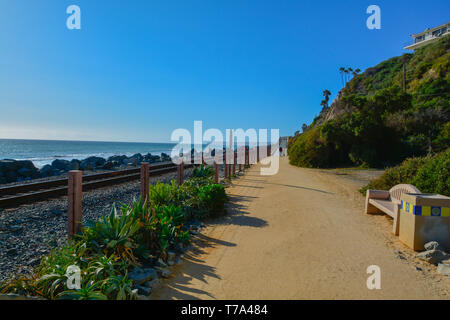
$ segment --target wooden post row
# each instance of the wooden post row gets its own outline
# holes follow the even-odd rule
[[[225,179],[228,178],[229,172],[228,174],[229,169],[228,171],[227,157],[225,152],[224,163],[224,173]]]
[[[68,237],[71,238],[76,234],[81,233],[82,221],[82,171],[77,170],[73,170],[68,172]]]
[[[149,191],[149,174],[150,164],[145,162],[143,162],[142,164],[141,162],[140,181],[140,189],[141,197],[144,203],[146,203],[148,199]]]

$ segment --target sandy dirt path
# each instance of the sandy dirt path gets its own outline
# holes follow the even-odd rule
[[[272,176],[259,176],[259,165],[255,165],[243,176],[233,181],[233,185],[226,190],[230,197],[229,215],[213,222],[197,237],[194,248],[185,257],[185,261],[177,267],[172,278],[165,281],[162,287],[153,294],[151,299],[450,299],[450,278],[438,274],[434,267],[416,259],[413,251],[402,245],[392,233],[392,220],[382,215],[370,216],[363,213],[364,199],[356,190],[364,183],[342,172],[298,168],[289,165],[287,158],[281,158],[279,174]],[[368,276],[366,270],[369,265],[378,265],[381,269],[381,290],[368,290],[366,284]]]

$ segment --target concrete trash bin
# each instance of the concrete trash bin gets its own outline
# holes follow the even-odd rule
[[[424,244],[430,241],[436,241],[450,251],[450,197],[437,194],[422,194],[406,193],[401,196],[399,239],[405,244],[414,250],[419,251],[424,250]]]

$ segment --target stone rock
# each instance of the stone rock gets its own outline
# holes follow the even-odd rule
[[[122,164],[128,166],[137,166],[137,160],[133,158],[129,158],[124,160],[123,160]]]
[[[171,277],[169,276],[173,273],[167,268],[163,268],[157,267],[157,268],[161,275],[161,277],[166,278]]]
[[[17,225],[13,225],[8,228],[10,232],[17,232],[22,230],[24,228],[22,227]]]
[[[35,267],[39,265],[40,263],[40,258],[37,258],[30,260],[28,264],[30,266]]]
[[[145,269],[135,268],[129,275],[130,279],[135,281],[137,284],[141,285],[158,277],[157,271],[154,269],[149,268]]]
[[[12,256],[16,255],[17,253],[17,249],[15,248],[10,248],[12,249],[8,249],[6,252],[7,255]]]
[[[425,250],[429,251],[434,250],[438,250],[443,251],[445,252],[444,248],[436,241],[432,241],[427,243],[424,245]]]
[[[147,286],[151,288],[153,290],[154,290],[160,287],[161,285],[161,280],[159,279],[153,279],[153,280],[147,283]]]
[[[167,262],[169,266],[170,266],[174,264],[175,264],[176,257],[176,253],[172,251],[168,251],[167,254]]]
[[[135,159],[136,164],[140,164],[143,160],[144,156],[143,158],[142,154],[139,153],[135,154],[128,159]]]
[[[440,263],[437,268],[437,271],[442,274],[450,277],[450,263]]]
[[[167,268],[168,266],[160,257],[156,263],[156,265],[160,267],[161,268]]]
[[[165,162],[170,161],[171,161],[171,157],[165,153],[161,153],[161,161]]]
[[[112,156],[107,159],[108,162],[112,162],[113,163],[117,166],[121,165],[124,162],[122,161],[128,158],[124,155],[115,155],[117,156]]]
[[[103,165],[103,169],[108,170],[112,170],[115,166],[113,162],[109,161],[108,161]]]
[[[52,166],[47,164],[48,165],[46,165],[40,169],[40,177],[45,178],[45,177],[49,177],[54,175],[53,167]]]
[[[136,287],[137,291],[138,289],[137,293],[140,295],[149,296],[151,293],[151,289],[150,287],[146,287],[138,285]]]
[[[57,209],[52,209],[51,212],[54,216],[60,216],[62,215],[62,211]]]
[[[429,251],[420,252],[417,256],[418,258],[427,262],[431,264],[437,264],[443,260],[448,259],[449,255],[444,252],[440,250],[427,250]]]
[[[18,176],[16,172],[14,171],[8,171],[7,173],[6,171],[5,177],[8,183],[12,182],[16,182],[18,180]]]
[[[57,159],[53,161],[51,165],[54,170],[56,170],[69,171],[71,168],[71,163],[69,162],[70,161]]]
[[[70,166],[70,170],[80,170],[80,167],[81,161],[77,160],[78,159],[73,159],[72,161],[71,159]]]
[[[100,157],[91,156],[93,157],[89,157],[81,161],[80,165],[80,169],[83,170],[91,170],[95,168],[101,168],[106,162],[106,160]]]

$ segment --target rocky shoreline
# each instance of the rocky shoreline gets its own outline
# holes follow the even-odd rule
[[[8,159],[0,160],[0,185],[9,183],[13,183],[33,180],[43,178],[57,177],[66,174],[69,170],[96,171],[102,170],[104,171],[124,169],[139,166],[142,162],[155,163],[171,161],[171,157],[164,153],[157,155],[148,154],[144,155],[138,153],[128,157],[125,155],[118,155],[112,156],[106,159],[99,157],[92,156],[82,160],[74,159],[70,161],[66,160],[56,159],[50,164],[48,164],[39,169],[29,160],[16,160]]]

